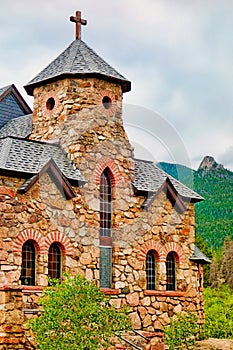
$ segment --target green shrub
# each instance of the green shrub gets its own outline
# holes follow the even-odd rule
[[[94,283],[89,282],[83,277],[78,274],[75,278],[67,277],[62,283],[56,282],[50,287],[46,288],[43,297],[39,300],[43,311],[39,317],[29,321],[29,325],[35,337],[37,348],[41,350],[68,350],[92,350],[108,348],[113,337],[130,328],[130,324],[127,315],[127,309],[122,309],[118,310],[109,305],[109,301]]]
[[[180,314],[176,315],[174,319],[172,317],[170,325],[165,328],[165,343],[169,346],[169,350],[175,350],[190,349],[195,343],[197,334],[199,333],[199,327],[197,323],[197,317],[191,313],[187,313],[182,315]]]
[[[216,289],[206,288],[204,292],[205,302],[205,315],[204,334],[205,338],[213,337],[216,338],[233,338],[233,294],[230,289],[229,285],[223,285],[220,289]]]

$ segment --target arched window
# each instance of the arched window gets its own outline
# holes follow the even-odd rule
[[[110,172],[108,168],[106,168],[101,175],[100,180],[100,236],[109,237],[111,237],[111,225],[112,207],[111,209],[112,203],[112,188],[111,183]]]
[[[59,246],[55,243],[52,243],[49,249],[48,260],[48,274],[50,278],[55,279],[60,279],[61,277],[61,251]]]
[[[21,277],[21,284],[24,285],[35,285],[35,277],[36,257],[36,250],[34,244],[30,241],[26,241],[23,246],[22,249],[22,258]]]
[[[147,286],[147,290],[155,290],[156,288],[156,263],[155,254],[153,250],[151,250],[147,253],[146,258],[146,270]]]
[[[175,256],[173,252],[171,252],[167,255],[166,262],[166,277],[167,281],[166,290],[170,291],[174,291],[176,288],[176,267]]]
[[[100,288],[111,288],[112,280],[112,246],[111,237],[112,215],[112,195],[111,174],[109,168],[106,168],[101,175],[100,180]]]

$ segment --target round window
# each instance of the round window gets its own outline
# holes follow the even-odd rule
[[[46,103],[46,108],[49,110],[53,110],[53,109],[55,106],[55,99],[52,97],[48,99]]]
[[[110,109],[112,105],[112,101],[110,97],[108,96],[104,96],[102,100],[102,103],[105,109]]]

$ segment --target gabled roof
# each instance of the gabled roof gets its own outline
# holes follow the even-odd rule
[[[63,195],[68,199],[70,199],[76,196],[76,195],[67,179],[65,177],[57,166],[53,159],[50,159],[43,167],[38,173],[31,178],[25,181],[23,185],[22,184],[18,190],[18,191],[22,193],[25,193],[32,188],[33,185],[40,179],[43,174],[48,173]]]
[[[133,182],[134,187],[139,191],[157,193],[161,188],[166,181],[168,179],[182,200],[186,201],[197,202],[203,200],[203,198],[195,192],[184,185],[180,182],[169,175],[159,168],[152,162],[143,160],[135,159],[135,178]]]
[[[201,251],[198,247],[195,246],[193,254],[190,258],[190,260],[201,263],[202,264],[210,264],[211,262],[211,260],[203,253]]]
[[[68,48],[63,51],[60,55],[24,87],[29,95],[33,95],[34,88],[43,84],[59,79],[67,77],[92,76],[98,77],[121,84],[123,92],[131,91],[131,83],[123,76],[119,73],[105,61],[93,50],[84,42],[81,40],[77,39],[71,43]]]
[[[86,181],[80,172],[68,158],[64,152],[58,144],[52,144],[10,137],[0,139],[0,172],[5,173],[20,174],[20,176],[30,177],[39,173],[46,163],[52,158],[61,172],[68,180],[72,180],[79,183],[85,183]]]
[[[9,121],[20,116],[27,114],[32,113],[31,109],[30,108],[25,101],[19,92],[16,88],[14,84],[1,88],[0,89],[0,128],[6,124]]]

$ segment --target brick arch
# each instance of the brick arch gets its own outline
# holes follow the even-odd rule
[[[54,231],[50,233],[49,233],[46,238],[45,241],[45,253],[48,254],[49,248],[52,243],[59,243],[60,246],[62,251],[62,254],[67,256],[71,256],[75,253],[74,252],[72,244],[70,240],[67,236],[62,233],[58,231]]]
[[[94,172],[95,180],[96,184],[99,185],[100,183],[100,179],[101,175],[106,168],[108,167],[111,173],[111,181],[113,186],[114,186],[120,181],[121,177],[118,167],[114,161],[112,159],[108,158],[104,158],[98,163]]]
[[[168,253],[173,252],[175,253],[176,262],[179,263],[184,263],[186,260],[185,256],[181,247],[177,243],[173,242],[168,242],[170,243],[166,243],[164,247],[165,252],[165,256],[169,255],[168,254]]]
[[[144,243],[140,251],[139,260],[146,260],[146,256],[148,252],[148,251],[153,250],[157,253],[157,262],[165,261],[166,259],[166,257],[163,246],[159,243],[153,240],[147,241],[149,242]]]
[[[29,240],[34,242],[35,244],[37,254],[45,253],[44,252],[44,238],[41,233],[37,230],[33,229],[25,229],[25,230],[21,232],[14,243],[13,250],[16,253],[20,253],[22,252],[22,248],[24,243]]]

